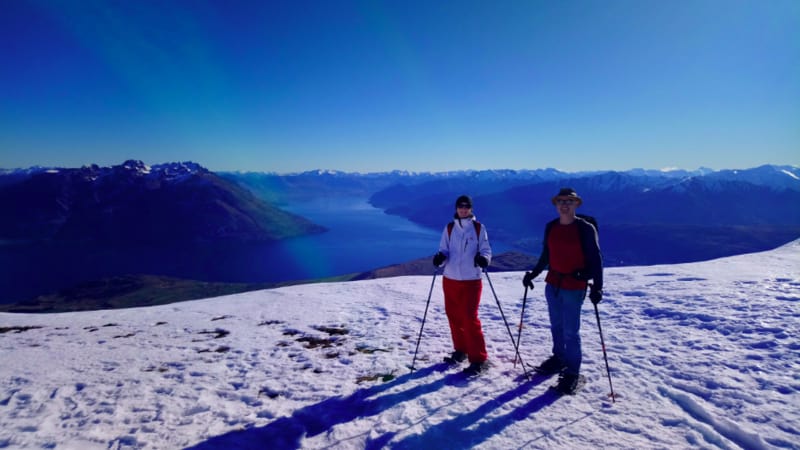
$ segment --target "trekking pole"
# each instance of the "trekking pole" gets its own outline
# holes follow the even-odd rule
[[[603,336],[602,329],[600,323],[600,319],[599,312],[597,304],[594,304],[594,308],[598,327],[601,340],[601,344],[606,367],[609,384],[611,392],[609,395],[612,399],[612,403],[615,403],[615,396],[612,383],[608,361],[606,349]]]
[[[525,287],[522,306],[520,322],[518,328],[518,334],[515,346],[515,351],[514,368],[516,367],[517,361],[519,354],[519,348],[521,340],[521,334],[523,326],[524,317],[528,288],[527,284]]]
[[[430,303],[432,292],[438,269],[434,271],[434,272],[429,293],[426,304],[422,322],[418,338],[414,355],[410,369],[412,373],[415,369],[415,365],[417,354],[419,347],[423,330],[425,323],[427,315],[428,308]]]
[[[514,345],[516,353],[514,358],[519,358],[520,363],[523,369],[526,379],[530,380],[530,377],[520,355],[519,356],[518,348],[515,341],[509,325],[504,314],[500,303],[490,278],[488,271],[484,268],[483,272],[484,272],[489,283],[491,289],[504,322],[507,329],[513,345]]]

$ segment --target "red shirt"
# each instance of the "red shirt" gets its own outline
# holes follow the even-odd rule
[[[548,283],[561,288],[571,290],[584,290],[587,286],[586,281],[578,280],[571,276],[575,270],[585,268],[585,262],[577,222],[568,225],[558,224],[553,225],[548,235],[547,245],[549,252],[549,270],[545,280]]]

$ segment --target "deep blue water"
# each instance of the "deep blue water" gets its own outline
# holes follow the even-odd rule
[[[114,275],[143,273],[206,281],[229,282],[276,282],[320,278],[370,270],[433,255],[437,249],[441,231],[422,227],[400,217],[388,215],[359,198],[336,198],[289,206],[284,208],[328,228],[329,232],[264,244],[163,247],[120,246],[110,247],[53,245],[27,246],[0,245],[0,303],[11,303],[80,283]],[[506,252],[510,247],[491,240],[491,223],[487,227],[494,253]],[[442,228],[450,220],[449,211],[443,211]]]

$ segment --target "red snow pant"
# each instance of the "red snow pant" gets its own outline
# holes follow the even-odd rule
[[[443,276],[443,285],[445,308],[450,327],[454,349],[467,354],[470,363],[479,363],[487,360],[488,356],[480,321],[478,317],[478,310],[482,289],[482,283],[480,279],[474,280],[454,280]]]

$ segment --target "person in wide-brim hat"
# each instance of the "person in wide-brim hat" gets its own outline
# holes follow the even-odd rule
[[[596,224],[586,216],[577,216],[576,209],[582,204],[582,199],[573,188],[564,187],[550,200],[556,209],[558,217],[546,223],[542,250],[535,266],[525,273],[522,281],[526,291],[534,287],[533,280],[547,268],[544,291],[550,323],[550,328],[553,345],[551,356],[534,369],[541,374],[560,375],[556,390],[566,394],[575,394],[587,380],[580,372],[582,361],[582,351],[580,335],[581,307],[589,289],[589,298],[595,306],[603,299],[603,266]]]
[[[578,206],[582,204],[582,199],[573,188],[567,188],[561,188],[559,192],[551,199],[552,204],[556,205],[558,199],[572,199],[576,201]]]

